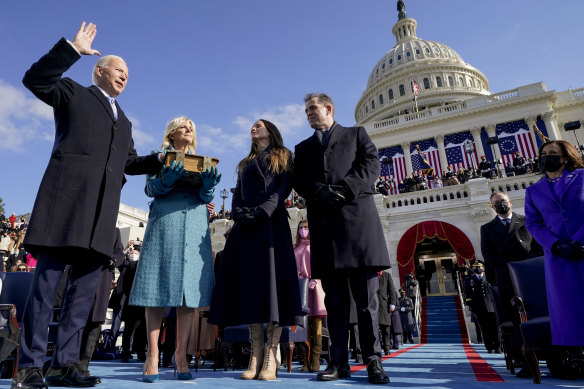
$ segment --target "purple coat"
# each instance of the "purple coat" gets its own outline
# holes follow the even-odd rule
[[[555,183],[549,183],[545,178],[527,188],[525,203],[526,224],[529,231],[537,241],[544,248],[546,283],[552,333],[552,341],[553,345],[578,346],[584,346],[584,331],[582,331],[584,320],[584,312],[581,308],[584,304],[584,258],[577,260],[570,260],[551,254],[551,247],[557,240],[566,241],[573,239],[584,245],[584,168],[573,171],[565,171],[561,179]]]

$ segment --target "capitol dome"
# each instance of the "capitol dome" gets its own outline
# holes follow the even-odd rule
[[[416,35],[417,21],[406,16],[405,7],[402,2],[397,22],[393,27],[392,32],[396,39],[396,45],[378,61],[371,72],[367,82],[367,86],[355,108],[355,119],[358,124],[362,124],[386,119],[415,110],[414,95],[411,81],[417,82],[419,90],[417,98],[418,110],[424,110],[432,107],[451,104],[483,95],[490,95],[487,79],[482,72],[465,62],[456,51],[444,44],[433,41],[420,39]]]

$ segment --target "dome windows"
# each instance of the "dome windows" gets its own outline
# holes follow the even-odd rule
[[[440,50],[436,47],[433,47],[433,50],[435,54],[440,54]]]
[[[385,63],[382,64],[382,69],[385,69]]]
[[[442,84],[442,80],[440,76],[437,76],[436,79],[437,88],[438,86],[439,88],[443,86]]]
[[[382,105],[384,104],[384,101],[383,94],[380,94],[379,97],[379,104]]]
[[[425,78],[423,79],[424,89],[430,89],[430,83],[428,78]]]
[[[375,100],[371,100],[371,109],[374,110],[375,108]]]
[[[406,56],[409,57],[410,57],[411,53],[408,51],[407,53],[406,51]]]
[[[401,61],[402,56],[400,53],[397,58],[399,62],[400,59]]]
[[[391,65],[393,63],[393,59],[391,58],[390,57],[389,64]]]
[[[448,76],[448,81],[449,87],[453,87],[454,85],[453,79],[452,76]]]
[[[430,49],[427,47],[426,46],[425,51],[428,55],[430,53]]]
[[[394,98],[394,94],[393,89],[390,88],[388,92],[389,98],[391,100],[395,99]]]
[[[399,90],[400,96],[404,96],[405,94],[405,88],[403,84],[399,85]]]
[[[420,50],[418,49],[416,49],[416,55],[420,55]]]

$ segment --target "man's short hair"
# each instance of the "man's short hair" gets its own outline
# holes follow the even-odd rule
[[[305,103],[309,100],[313,98],[317,98],[317,102],[320,104],[325,105],[332,105],[332,109],[333,117],[335,112],[335,107],[332,98],[326,94],[324,93],[309,93],[305,95],[304,100]]]
[[[508,197],[507,193],[502,191],[496,191],[492,193],[489,199],[490,202],[492,202],[492,198],[496,195],[498,194],[502,194]]]
[[[97,67],[103,67],[101,68],[108,67],[108,66],[111,60],[112,59],[116,58],[125,62],[122,58],[116,55],[107,55],[98,59],[98,60],[94,66],[92,74],[92,83],[97,86]]]

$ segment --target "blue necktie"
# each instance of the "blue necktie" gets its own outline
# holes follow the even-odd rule
[[[108,99],[112,108],[113,114],[116,121],[118,120],[118,116],[117,109],[115,103],[115,99],[110,97]]]

